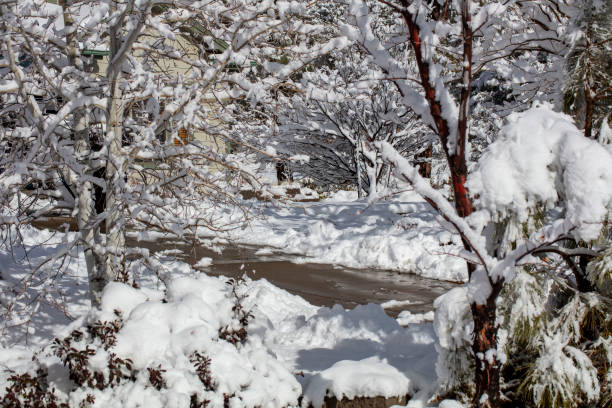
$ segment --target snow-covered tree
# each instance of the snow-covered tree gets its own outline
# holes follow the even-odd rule
[[[475,361],[477,393],[479,366],[487,370],[489,375],[499,375],[499,370],[507,357],[497,342],[498,321],[496,317],[499,297],[506,284],[513,281],[520,267],[539,267],[551,271],[547,257],[557,257],[567,266],[561,270],[575,274],[569,280],[577,291],[580,279],[586,277],[587,273],[574,258],[594,254],[592,249],[579,247],[570,250],[562,245],[567,240],[577,243],[598,239],[612,204],[612,157],[609,151],[595,142],[585,139],[568,116],[555,112],[547,105],[540,105],[520,114],[511,115],[501,137],[489,146],[468,179],[467,184],[476,210],[468,217],[460,217],[451,204],[418,175],[418,171],[388,145],[380,144],[383,157],[395,164],[399,174],[412,184],[462,238],[467,250],[461,254],[475,266],[465,291],[466,303],[470,305],[475,329],[472,350]],[[520,222],[529,222],[535,209],[542,210],[539,224],[528,237],[517,235],[512,248],[502,252],[490,250],[497,247],[493,230],[498,222],[510,216],[517,217]],[[500,406],[499,376],[496,384],[489,384],[487,390],[474,401],[481,406]],[[482,331],[478,331],[478,306],[488,313]],[[600,392],[585,388],[589,401],[597,401]],[[536,313],[546,303],[535,300],[536,311],[529,307],[522,311]],[[573,320],[567,316],[556,319],[559,324],[572,324]],[[481,351],[473,346],[479,342],[487,342],[490,347]],[[584,357],[578,351],[566,349],[571,355],[567,358]],[[440,328],[452,322],[438,322]],[[510,314],[516,318],[520,314],[516,311]],[[490,392],[496,387],[497,397]],[[570,387],[577,386],[570,378]],[[559,277],[566,280],[564,271]],[[518,305],[525,306],[525,298]],[[547,333],[557,333],[556,329]]]
[[[611,119],[610,115],[612,104],[612,90],[610,86],[612,82],[612,25],[612,6],[610,2],[600,1],[587,1],[576,18],[577,31],[570,33],[571,49],[566,58],[566,64],[568,80],[565,89],[565,109],[572,114],[583,129],[586,137],[594,137],[593,132],[602,127],[606,128]]]
[[[470,154],[470,127],[482,127],[471,119],[470,102],[473,95],[472,79],[491,77],[491,86],[506,84],[513,103],[508,106],[511,110],[526,107],[531,99],[560,102],[561,86],[559,71],[567,45],[559,40],[566,29],[571,7],[559,2],[418,2],[382,2],[395,13],[400,23],[391,38],[381,37],[374,28],[379,5],[352,1],[348,14],[351,19],[345,29],[345,34],[368,52],[384,74],[393,81],[404,104],[412,109],[437,134],[445,153],[451,174],[454,202],[449,202],[420,177],[416,169],[388,144],[378,143],[383,158],[395,166],[400,177],[410,182],[461,236],[470,279],[467,295],[473,323],[472,355],[476,358],[474,404],[483,407],[493,407],[501,404],[500,381],[501,354],[497,354],[498,339],[497,302],[505,283],[512,280],[517,265],[538,250],[563,251],[554,245],[571,235],[575,239],[593,239],[601,228],[610,200],[610,153],[590,144],[582,145],[569,118],[554,112],[545,104],[523,115],[506,116],[510,123],[483,156],[474,172],[468,177]],[[540,221],[528,238],[516,233],[517,223],[509,221],[527,222],[538,208],[543,209]],[[571,200],[589,197],[592,205],[583,213]],[[394,54],[389,51],[397,42],[411,45],[404,54]],[[495,117],[484,121],[494,125],[488,133],[493,137],[501,121]],[[574,178],[582,172],[597,180],[597,188],[588,180]],[[578,166],[580,161],[590,161],[584,169],[566,171],[568,166]],[[413,76],[408,68],[409,61],[415,61],[417,75]],[[574,149],[581,151],[579,160],[570,153]],[[551,133],[549,140],[537,135]],[[555,207],[560,213],[550,212]],[[543,153],[536,157],[534,151]]]
[[[182,235],[203,226],[217,230],[229,227],[205,210],[221,205],[238,205],[221,166],[231,170],[234,182],[258,183],[236,160],[226,158],[220,138],[227,134],[215,118],[222,112],[222,102],[242,97],[254,101],[268,96],[267,90],[281,82],[295,70],[333,48],[342,47],[346,41],[336,40],[311,46],[302,41],[319,28],[300,17],[306,12],[306,5],[294,2],[251,1],[173,2],[104,0],[98,1],[60,1],[57,7],[41,0],[2,2],[0,89],[3,120],[1,146],[5,153],[0,160],[0,200],[3,209],[2,224],[15,226],[65,207],[76,217],[81,236],[66,248],[84,245],[93,304],[97,304],[101,290],[111,279],[129,280],[125,267],[125,231],[128,226],[143,226]],[[280,47],[274,40],[275,32],[294,37],[296,42],[284,51],[292,55],[292,63],[280,66],[272,57]],[[29,186],[38,188],[29,200],[37,200],[36,209],[21,204],[23,188]],[[252,65],[266,72],[265,79],[250,76]],[[202,139],[184,137],[190,133],[201,133]]]
[[[327,57],[331,62],[303,74],[301,81],[302,91],[281,99],[281,106],[285,107],[278,116],[279,128],[278,143],[281,150],[292,154],[301,154],[309,157],[308,161],[296,167],[299,172],[309,177],[319,184],[351,184],[358,187],[359,194],[365,190],[373,198],[384,189],[389,180],[390,170],[382,161],[374,146],[374,141],[386,141],[408,157],[413,158],[432,144],[432,133],[421,124],[414,113],[399,103],[397,95],[389,82],[372,79],[376,70],[367,56],[354,47]]]

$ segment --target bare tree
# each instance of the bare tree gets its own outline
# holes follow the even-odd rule
[[[414,112],[401,105],[389,81],[371,80],[376,69],[360,51],[352,48],[333,57],[333,67],[322,66],[310,72],[303,72],[302,86],[305,90],[282,98],[280,104],[283,108],[278,116],[279,134],[277,142],[281,149],[291,155],[299,154],[308,156],[309,160],[300,165],[293,165],[297,170],[320,184],[351,184],[358,187],[359,195],[365,190],[373,198],[384,189],[389,180],[390,170],[382,161],[373,145],[374,141],[386,141],[407,157],[414,157],[432,145],[432,134],[417,118]],[[333,89],[326,88],[333,84]]]

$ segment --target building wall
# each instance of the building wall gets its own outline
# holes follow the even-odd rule
[[[165,58],[154,59],[153,65],[156,72],[165,73],[170,76],[188,76],[193,67],[185,61],[175,59]],[[225,141],[209,134],[203,129],[195,128],[187,129],[187,142],[196,140],[214,149],[219,152],[223,152],[227,151],[227,145]],[[194,60],[199,58],[197,49],[190,41],[183,37],[177,37],[176,41],[167,39],[164,42],[176,49],[182,49],[187,57]],[[216,113],[219,108],[218,102],[213,100],[204,102],[205,108],[210,114],[207,123],[211,128],[221,124]],[[108,69],[109,59],[108,55],[96,56],[97,75],[103,77]],[[179,136],[180,128],[171,123],[168,126],[170,133],[166,139],[167,143],[176,143],[180,139],[183,143],[185,139]],[[151,30],[141,38],[141,42],[146,41],[150,46],[155,47],[155,43],[159,40],[160,36],[158,32]],[[143,50],[141,57],[147,52]],[[138,58],[138,50],[136,50],[136,55]]]

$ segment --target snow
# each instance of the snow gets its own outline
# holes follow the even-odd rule
[[[134,379],[104,390],[76,388],[69,395],[71,405],[77,406],[89,393],[95,396],[95,407],[114,406],[188,407],[192,393],[197,393],[200,399],[210,399],[210,407],[224,407],[223,393],[231,395],[230,404],[235,407],[264,407],[297,406],[300,395],[318,408],[325,395],[341,397],[415,395],[411,404],[424,404],[435,387],[436,337],[431,323],[411,324],[405,328],[386,314],[380,305],[370,304],[347,310],[337,305],[331,308],[313,306],[298,296],[290,294],[264,280],[246,280],[236,288],[245,308],[252,314],[246,342],[236,346],[218,337],[222,327],[235,327],[233,316],[234,299],[226,277],[209,277],[178,261],[165,265],[170,272],[164,275],[165,285],[159,281],[144,263],[137,261],[132,264],[134,275],[140,277],[140,288],[116,282],[109,284],[103,292],[100,309],[86,311],[87,286],[83,284],[84,261],[82,253],[74,252],[65,270],[66,277],[81,277],[65,282],[72,296],[68,309],[74,320],[56,317],[36,321],[37,336],[24,345],[23,338],[13,335],[5,336],[0,350],[0,388],[4,389],[11,369],[21,373],[32,366],[32,355],[36,352],[42,365],[48,367],[50,384],[63,399],[70,387],[65,371],[48,346],[51,339],[65,336],[89,323],[115,320],[118,312],[123,320],[114,345],[107,352],[97,343],[89,343],[97,352],[89,361],[90,369],[106,370],[106,362],[111,352],[120,358],[132,360],[134,369],[141,370]],[[74,234],[54,233],[24,228],[26,242],[31,250],[40,237],[53,244],[31,251],[33,261],[53,253]],[[204,390],[189,357],[197,350],[211,358],[211,374],[216,385],[214,391]],[[146,369],[162,366],[166,387],[158,390],[150,385]],[[21,265],[5,253],[1,253],[3,269],[14,275]],[[48,306],[42,306],[38,314],[49,317]],[[80,341],[73,346],[83,349],[86,344]]]
[[[471,349],[473,330],[474,326],[466,287],[458,287],[437,298],[434,303],[435,316],[434,321],[434,327],[438,340],[436,347],[438,354],[436,365],[436,373],[441,390],[450,389],[459,384],[463,375],[471,376],[472,368],[470,358],[465,351]]]
[[[32,369],[35,361],[49,369],[50,383],[71,406],[83,406],[83,398],[91,392],[97,406],[188,407],[194,394],[214,407],[273,407],[303,405],[321,406],[325,397],[390,396],[413,394],[410,407],[425,406],[435,387],[452,387],[459,371],[468,369],[464,354],[474,337],[469,304],[485,304],[497,278],[514,279],[517,264],[536,261],[528,252],[569,233],[586,242],[597,238],[612,201],[612,157],[611,132],[605,119],[599,132],[599,144],[585,138],[569,117],[553,111],[552,107],[542,103],[525,112],[511,114],[497,141],[491,144],[469,176],[467,186],[479,210],[467,219],[459,218],[445,195],[434,189],[390,144],[359,146],[360,154],[376,162],[383,158],[395,164],[399,174],[411,180],[415,191],[385,198],[386,192],[370,188],[381,201],[358,200],[355,192],[340,192],[321,202],[278,208],[274,199],[287,200],[287,186],[270,186],[261,194],[272,201],[241,203],[263,214],[247,226],[223,234],[200,227],[197,233],[215,243],[231,242],[262,246],[257,255],[282,252],[298,255],[302,260],[420,274],[432,278],[466,282],[465,259],[479,262],[467,285],[450,291],[435,302],[436,311],[419,314],[404,311],[394,320],[383,309],[403,306],[407,302],[362,305],[353,309],[317,307],[262,280],[246,280],[233,287],[225,277],[209,277],[185,263],[169,259],[173,251],[158,254],[154,261],[136,258],[130,265],[139,285],[111,283],[103,290],[99,309],[89,310],[86,270],[80,235],[22,228],[22,234],[1,234],[5,244],[0,251],[0,303],[2,315],[0,345],[0,390],[6,387],[9,374]],[[130,96],[140,100],[160,91],[168,100],[165,115],[171,112],[193,127],[208,117],[209,109],[199,108],[201,96],[212,95],[218,75],[228,60],[242,65],[258,54],[255,43],[275,26],[299,34],[288,64],[274,63],[272,46],[260,64],[277,75],[264,86],[236,75],[225,78],[238,85],[231,92],[220,88],[219,95],[239,97],[242,88],[254,106],[270,87],[293,82],[292,73],[322,54],[357,42],[381,71],[347,91],[350,95],[379,81],[382,73],[395,82],[403,102],[433,128],[432,113],[437,110],[448,127],[447,153],[457,150],[457,106],[447,86],[454,69],[432,54],[443,37],[457,34],[447,22],[426,23],[425,3],[414,2],[403,12],[412,14],[421,36],[421,67],[426,65],[437,105],[430,109],[427,99],[411,83],[415,73],[402,52],[401,37],[378,40],[379,31],[391,29],[392,38],[406,33],[378,24],[365,1],[353,0],[346,4],[350,14],[341,30],[346,37],[334,38],[292,16],[307,12],[303,2],[247,2],[233,14],[212,3],[210,11],[233,35],[230,48],[217,56],[217,68],[197,69],[188,75],[188,83],[208,83],[204,88],[162,87],[144,79],[148,69],[130,55],[136,77],[125,76]],[[107,390],[74,389],[48,343],[96,321],[109,321],[122,319],[113,345],[102,345],[100,339],[75,340],[74,350],[94,350],[87,367],[109,377],[108,359],[114,355],[131,363],[138,372]],[[542,352],[529,368],[539,380],[532,393],[536,401],[575,386],[589,403],[601,393],[596,370],[588,356],[556,333],[542,337]],[[483,230],[488,222],[512,219],[526,223],[542,206],[547,217],[558,217],[501,259],[494,259]],[[9,27],[29,32],[32,45],[64,41],[62,8],[33,0],[15,3],[28,17]],[[81,96],[67,99],[57,114],[39,122],[39,141],[63,158],[60,168],[78,172],[79,165],[66,146],[58,148],[50,136],[61,136],[67,118],[79,107],[105,105],[103,98]],[[90,32],[86,39],[79,35],[78,49],[106,48],[100,38],[108,37],[109,4],[76,5],[65,11],[75,15],[74,26]],[[12,163],[0,185],[13,192],[37,160]],[[493,4],[480,7],[471,22],[476,26],[496,22],[508,10]],[[251,317],[246,340],[230,342],[223,333],[241,328],[235,295]],[[512,69],[506,60],[507,76],[525,83],[534,83],[528,60],[520,56]],[[197,377],[192,358],[197,351],[209,356],[213,388]],[[220,204],[209,220],[230,226],[235,219],[235,212]],[[513,305],[535,314],[550,306],[525,297]],[[176,38],[172,28],[152,16],[146,22],[170,40]],[[159,366],[166,384],[157,389],[145,373]],[[127,33],[145,20],[119,12]],[[18,82],[11,80],[0,83],[0,94],[14,93]],[[58,91],[64,94],[75,73],[68,69]],[[212,258],[201,258],[194,268],[214,270]],[[302,189],[296,200],[319,199],[315,191]],[[313,44],[302,40],[316,34],[329,38],[326,44]],[[482,358],[504,362],[501,352],[491,349]],[[108,66],[110,72],[121,69],[122,51]],[[180,221],[166,226],[180,236],[186,234]],[[458,408],[461,404],[448,400],[439,402],[440,408]],[[147,193],[141,196],[160,206],[165,200]],[[190,65],[187,57],[177,51],[167,54]],[[308,89],[307,96],[322,97],[322,89]],[[0,221],[17,222],[16,216],[0,214]],[[344,94],[333,92],[327,101],[340,101]],[[449,224],[462,234],[468,254]],[[476,40],[475,57],[487,52]],[[130,48],[135,35],[123,42],[123,51]],[[15,135],[37,135],[21,127]],[[65,60],[49,56],[59,68]],[[274,178],[274,169],[269,165],[267,181]],[[33,103],[34,120],[40,114],[38,105]],[[301,161],[308,157],[299,154],[290,160]],[[269,146],[265,153],[276,156],[276,150]],[[440,223],[433,205],[446,220]],[[148,2],[135,0],[136,10]],[[490,41],[484,30],[477,37]],[[177,23],[191,15],[175,16]],[[155,236],[143,230],[138,237]],[[53,73],[42,82],[53,82]],[[190,4],[196,10],[205,4]],[[26,154],[35,157],[36,148]]]
[[[413,302],[409,300],[402,301],[394,300],[390,300],[385,302],[384,302],[380,305],[385,309],[395,307],[399,307],[411,304]]]
[[[102,297],[102,311],[120,309],[126,317],[113,351],[123,358],[130,358],[135,368],[141,370],[161,364],[167,371],[168,389],[154,397],[162,401],[161,406],[186,406],[186,399],[193,393],[200,393],[202,388],[189,361],[189,356],[196,351],[200,351],[211,357],[211,371],[216,384],[216,393],[204,392],[202,398],[211,400],[211,406],[223,406],[223,394],[232,395],[233,406],[261,406],[274,407],[296,404],[300,389],[299,385],[291,373],[261,347],[260,340],[256,337],[238,348],[218,338],[218,332],[231,321],[233,302],[227,295],[227,286],[223,279],[200,276],[196,278],[181,277],[173,280],[167,288],[165,302],[148,300],[144,294],[137,295],[138,290],[119,283],[107,285]],[[146,383],[137,382],[135,386],[115,387],[112,392],[102,392],[106,404],[111,406],[125,403],[125,396],[134,393],[133,387],[146,387]],[[128,296],[135,300],[126,305],[125,300]],[[94,312],[95,320],[101,317]]]
[[[486,272],[482,267],[477,267],[470,278],[469,284],[467,286],[467,295],[469,300],[477,304],[485,304],[487,299],[490,295],[492,291],[492,287]]]
[[[358,195],[357,191],[338,190],[338,191],[331,194],[323,201],[328,203],[337,202],[350,202],[354,201],[358,199]]]
[[[436,313],[434,324],[435,329],[439,339],[439,343],[442,347],[450,349],[456,344],[471,341],[470,337],[473,329],[467,325],[463,325],[462,323],[469,308],[469,304],[467,301],[467,295],[465,286],[453,289],[436,299],[434,306]]]
[[[438,408],[464,408],[464,405],[454,400],[444,400],[439,403]]]
[[[595,401],[599,397],[600,387],[596,369],[587,355],[579,349],[568,345],[567,341],[563,341],[560,335],[544,336],[542,348],[543,352],[534,363],[534,367],[531,376],[538,381],[531,386],[536,404],[548,397],[562,401],[570,401],[574,399],[574,389],[578,388],[584,396],[587,401]]]
[[[416,324],[421,323],[426,321],[429,322],[433,322],[434,318],[434,312],[430,311],[425,313],[412,313],[407,310],[403,310],[405,311],[400,312],[397,318],[398,323],[403,326],[406,326],[410,324]]]
[[[612,154],[600,144],[587,138],[578,130],[569,116],[555,111],[547,104],[539,104],[525,112],[510,115],[499,139],[490,145],[479,162],[478,167],[468,178],[467,186],[477,205],[490,211],[492,215],[501,218],[509,215],[514,216],[521,222],[525,221],[536,203],[541,203],[548,210],[560,200],[564,200],[567,213],[565,217],[574,225],[578,226],[577,234],[581,239],[592,240],[599,235],[601,222],[605,219],[608,211],[606,207],[612,202]]]
[[[608,145],[612,144],[612,129],[609,128],[607,117],[604,121],[603,119],[601,126],[598,137],[598,142],[603,145]]]
[[[104,317],[112,319],[113,310],[118,310],[124,315],[129,315],[135,307],[147,301],[147,297],[143,292],[126,285],[115,282],[111,282],[107,286],[104,291],[101,298],[101,311],[104,312]]]
[[[194,266],[194,267],[199,268],[204,268],[209,267],[212,263],[213,262],[212,258],[208,257],[202,257]]]
[[[352,361],[344,360],[336,363],[328,369],[322,371],[314,376],[304,391],[304,399],[306,403],[310,403],[316,408],[323,406],[323,396],[335,396],[339,399],[345,398],[352,399],[358,396],[373,397],[379,396],[392,397],[411,393],[410,380],[396,369],[388,364],[386,360],[381,360],[377,357],[372,357],[359,361]]]
[[[246,228],[229,233],[226,239],[238,244],[253,245],[274,248],[282,252],[309,257],[303,261],[320,263],[335,264],[364,269],[370,268],[392,270],[408,273],[414,273],[429,278],[453,281],[467,281],[467,274],[464,261],[456,255],[461,244],[457,236],[448,232],[435,221],[435,212],[420,196],[410,191],[388,199],[372,203],[357,199],[356,191],[340,191],[318,202],[290,206],[276,207],[252,200],[249,204],[262,209],[264,218],[252,220]],[[213,232],[200,227],[198,234],[203,238],[215,236]]]

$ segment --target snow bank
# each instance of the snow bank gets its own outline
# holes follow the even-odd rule
[[[455,255],[461,246],[458,236],[449,233],[437,223],[434,210],[415,193],[406,193],[393,200],[368,203],[364,200],[356,200],[355,192],[338,192],[329,199],[316,203],[308,203],[303,206],[275,208],[266,206],[263,210],[266,218],[253,220],[245,229],[232,232],[227,237],[235,243],[279,248],[284,252],[308,257],[307,261],[343,265],[348,267],[386,269],[414,273],[430,278],[454,281],[467,281],[467,273],[464,261]],[[201,228],[198,233],[203,237],[213,236],[212,232]],[[249,203],[255,205],[265,205],[260,203]]]
[[[431,324],[412,325],[407,328],[401,327],[396,320],[388,316],[379,305],[369,304],[346,310],[337,305],[332,308],[303,309],[304,315],[280,320],[265,334],[265,342],[275,353],[280,360],[290,364],[294,372],[303,373],[298,378],[304,388],[305,400],[319,407],[325,396],[347,397],[380,395],[401,397],[407,394],[415,394],[418,390],[429,392],[436,383],[434,364],[436,357],[435,345],[436,339]],[[397,372],[402,374],[386,381],[387,376]]]
[[[326,395],[354,397],[416,395],[412,403],[427,401],[435,382],[436,338],[431,324],[414,324],[404,329],[378,305],[370,304],[347,310],[339,306],[319,308],[263,280],[246,280],[236,287],[235,296],[225,277],[209,277],[193,270],[186,264],[177,261],[164,265],[173,273],[168,273],[161,288],[153,273],[137,262],[131,265],[138,270],[140,289],[119,283],[112,283],[103,291],[101,308],[90,312],[67,326],[64,320],[56,322],[44,319],[36,322],[36,330],[50,335],[27,347],[7,343],[0,351],[0,365],[19,373],[35,371],[32,356],[36,353],[41,364],[48,369],[49,384],[61,398],[76,407],[90,395],[95,399],[92,407],[118,406],[125,407],[189,407],[194,394],[199,401],[210,400],[209,407],[222,407],[227,403],[223,395],[228,395],[232,407],[269,407],[296,406],[300,395],[305,392],[304,403],[322,401]],[[81,331],[83,338],[72,340],[71,347],[78,351],[94,349],[85,367],[92,372],[98,371],[109,381],[109,359],[131,360],[131,367],[118,383],[101,390],[77,385],[68,378],[68,370],[48,345],[53,337],[68,338],[75,329]],[[219,336],[224,329],[239,330],[234,308],[239,296],[245,311],[252,313],[246,340],[235,345]],[[108,348],[86,328],[101,322],[118,322],[120,328],[114,336],[116,341]],[[206,387],[198,375],[194,361],[195,352],[210,360],[209,367],[212,386]],[[68,263],[67,275],[83,273],[84,266],[81,252],[76,261]],[[164,385],[157,389],[151,381],[150,370],[160,370]],[[4,391],[11,371],[0,372],[0,389]],[[78,286],[81,297],[87,298],[86,287]],[[57,247],[49,246],[40,249],[47,255]],[[19,266],[7,264],[11,272]],[[41,309],[41,316],[53,316]],[[63,234],[59,234],[56,241],[61,243]],[[59,322],[64,327],[59,333]]]

